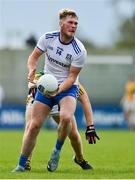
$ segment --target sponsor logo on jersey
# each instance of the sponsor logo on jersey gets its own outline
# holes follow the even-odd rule
[[[47,54],[48,59],[49,61],[59,65],[63,67],[69,67],[69,65],[67,65],[54,59],[49,55]]]

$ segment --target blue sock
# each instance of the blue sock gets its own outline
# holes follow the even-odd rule
[[[56,150],[60,151],[64,143],[64,141],[60,140],[57,139],[57,141],[55,147]]]
[[[26,164],[26,162],[28,158],[27,156],[21,154],[19,161],[19,164],[20,166],[25,168]]]

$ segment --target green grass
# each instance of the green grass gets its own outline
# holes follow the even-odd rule
[[[127,179],[125,178],[131,179],[135,178],[135,132],[127,131],[98,131],[98,135],[100,136],[101,140],[95,145],[89,145],[86,141],[84,136],[84,132],[82,130],[81,134],[83,141],[84,153],[85,157],[91,164],[94,168],[94,171],[84,171],[77,165],[72,161],[73,151],[68,140],[66,140],[61,155],[59,166],[56,172],[48,172],[46,168],[47,162],[54,146],[57,135],[57,131],[52,131],[42,130],[39,135],[36,147],[33,155],[32,168],[32,172],[18,173],[11,173],[11,170],[16,166],[19,156],[20,149],[21,145],[22,136],[23,132],[21,131],[1,131],[0,134],[0,179],[97,179],[95,178],[102,179]]]

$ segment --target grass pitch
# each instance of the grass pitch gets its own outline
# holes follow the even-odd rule
[[[55,131],[42,130],[39,135],[36,147],[33,154],[32,166],[32,170],[30,172],[20,173],[11,173],[11,171],[16,165],[18,161],[22,138],[23,132],[21,131],[1,131],[0,134],[0,179],[98,179],[127,179],[125,178],[131,179],[135,179],[135,132],[131,131],[125,131],[111,130],[99,131],[98,129],[98,134],[101,138],[96,145],[91,145],[86,142],[84,134],[84,130],[80,132],[83,140],[84,153],[85,157],[90,163],[94,167],[94,171],[86,171],[82,170],[79,166],[74,163],[72,159],[73,154],[74,154],[72,149],[68,140],[67,139],[62,150],[61,156],[58,169],[54,172],[48,172],[46,168],[48,160],[54,146],[57,135],[57,132]]]

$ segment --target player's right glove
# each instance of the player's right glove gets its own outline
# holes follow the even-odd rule
[[[86,139],[87,140],[89,144],[96,144],[96,139],[100,140],[98,139],[100,139],[96,133],[94,126],[95,125],[90,125],[89,127],[88,125],[85,133]]]

